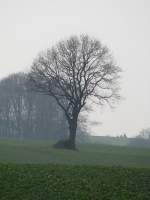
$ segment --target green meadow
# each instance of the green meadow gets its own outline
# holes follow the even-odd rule
[[[150,168],[150,149],[125,147],[115,146],[111,146],[95,144],[78,144],[78,151],[71,151],[59,149],[53,149],[53,142],[46,140],[22,140],[24,141],[13,139],[0,139],[0,163],[14,163],[45,164],[50,163],[59,164],[92,165],[111,166],[134,167]]]

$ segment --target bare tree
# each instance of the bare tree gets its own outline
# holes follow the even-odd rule
[[[106,103],[113,103],[117,99],[119,99],[118,88],[118,80],[121,69],[115,64],[111,55],[107,47],[103,46],[101,42],[86,35],[81,35],[80,37],[74,36],[70,37],[69,39],[64,41],[60,41],[57,45],[52,48],[47,50],[46,52],[42,52],[33,63],[31,70],[29,74],[29,80],[30,86],[37,90],[53,97],[64,112],[69,126],[69,139],[64,143],[64,147],[71,149],[75,149],[76,147],[75,143],[76,135],[77,123],[79,114],[86,104],[88,99],[103,106]]]

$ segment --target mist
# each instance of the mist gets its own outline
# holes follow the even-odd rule
[[[89,113],[89,121],[100,121],[100,125],[89,127],[91,134],[96,135],[111,135],[116,136],[125,133],[130,137],[137,135],[142,128],[147,128],[150,124],[150,120],[149,116],[150,112],[150,81],[149,77],[150,69],[149,67],[150,63],[149,59],[150,45],[149,35],[150,31],[149,25],[150,21],[150,4],[148,0],[129,1],[122,1],[116,0],[115,2],[111,0],[101,1],[96,0],[92,1],[70,1],[66,0],[62,2],[56,1],[37,1],[33,0],[22,2],[18,0],[10,1],[0,1],[0,22],[1,26],[0,39],[1,44],[0,49],[1,56],[0,65],[0,77],[3,78],[12,73],[25,71],[29,71],[32,62],[37,54],[41,51],[54,45],[58,41],[66,38],[71,35],[86,33],[101,40],[101,42],[110,48],[115,58],[116,62],[123,70],[121,85],[121,92],[123,99],[114,111],[107,107],[102,109],[96,107],[93,112]]]

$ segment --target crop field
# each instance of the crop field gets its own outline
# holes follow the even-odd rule
[[[87,166],[80,166],[58,165],[49,164],[47,165],[30,165],[0,164],[0,199],[3,200],[149,200],[150,196],[150,170],[148,169],[125,168],[119,167],[109,167]]]
[[[0,142],[0,200],[150,200],[150,149],[144,149],[123,147],[87,144],[82,145],[78,145],[78,151],[59,150],[52,147],[52,142],[48,141],[38,141],[1,139]]]

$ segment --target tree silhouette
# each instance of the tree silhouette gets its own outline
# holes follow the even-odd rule
[[[76,147],[75,141],[76,137],[76,131],[77,127],[78,117],[80,113],[85,106],[88,101],[93,101],[98,104],[102,106],[106,103],[113,103],[120,98],[118,91],[119,89],[118,84],[118,80],[121,69],[114,62],[110,52],[107,47],[102,45],[101,42],[96,39],[91,38],[87,35],[82,35],[78,37],[74,35],[67,40],[61,41],[53,47],[45,52],[42,52],[34,61],[29,74],[29,82],[31,87],[36,90],[45,94],[49,95],[53,97],[64,112],[69,126],[69,136],[68,140],[64,142],[64,147],[70,149],[75,149]]]

